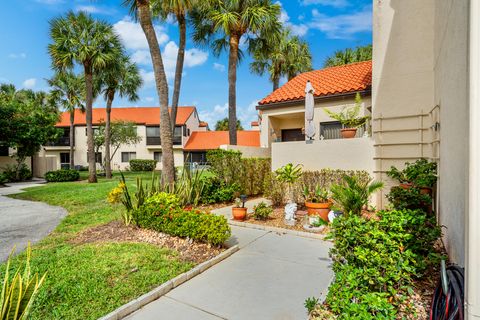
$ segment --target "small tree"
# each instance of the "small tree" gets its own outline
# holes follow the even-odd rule
[[[224,119],[218,120],[216,124],[215,125],[215,131],[228,131],[229,129],[229,120],[226,116]],[[241,124],[240,120],[237,120],[237,124],[236,126],[237,130],[244,130]]]
[[[141,140],[137,133],[137,128],[135,123],[126,121],[115,121],[111,122],[110,135],[110,146],[112,151],[109,159],[110,163],[114,156],[121,145],[130,145],[139,143]],[[94,135],[94,139],[95,153],[99,152],[101,148],[105,146],[105,123],[101,123]],[[103,168],[107,159],[102,159],[102,164]]]
[[[276,175],[276,179],[282,183],[285,183],[287,187],[286,193],[287,195],[287,201],[295,202],[293,191],[293,186],[297,180],[301,177],[303,173],[302,171],[302,167],[298,164],[294,166],[291,162],[282,167],[275,171]]]

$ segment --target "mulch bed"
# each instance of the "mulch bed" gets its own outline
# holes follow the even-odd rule
[[[248,214],[247,218],[244,222],[261,225],[281,228],[299,231],[321,234],[326,234],[329,230],[328,226],[324,228],[321,232],[312,232],[307,230],[303,228],[304,220],[303,216],[307,214],[305,210],[297,210],[297,216],[295,225],[293,226],[286,225],[284,221],[284,207],[276,207],[272,212],[267,220],[255,220],[252,214]]]
[[[132,242],[147,243],[177,251],[181,260],[191,262],[197,264],[206,261],[216,256],[225,250],[226,248],[213,246],[209,244],[197,242],[190,239],[181,238],[158,232],[151,230],[138,228],[132,225],[126,226],[120,221],[112,221],[112,222],[87,229],[79,234],[69,242],[76,244],[81,244],[101,242]]]

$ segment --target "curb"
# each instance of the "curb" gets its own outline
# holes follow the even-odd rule
[[[214,257],[200,264],[188,271],[179,275],[176,277],[164,283],[158,287],[118,308],[110,313],[98,319],[99,320],[120,320],[143,307],[144,306],[166,294],[173,289],[196,276],[235,253],[239,249],[238,245],[234,245],[225,251]]]
[[[228,218],[228,224],[235,226],[255,229],[274,232],[284,234],[289,234],[293,235],[307,238],[325,240],[326,234],[318,234],[307,232],[292,230],[283,228],[267,226],[237,221],[232,220]]]

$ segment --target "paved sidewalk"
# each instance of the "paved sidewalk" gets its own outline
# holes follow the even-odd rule
[[[130,320],[169,319],[181,320],[186,319],[273,319],[277,320],[298,319],[307,319],[307,314],[303,305],[306,298],[312,296],[324,298],[333,275],[328,254],[330,243],[317,239],[312,239],[286,234],[281,234],[260,230],[232,226],[232,237],[227,244],[232,245],[237,244],[241,247],[238,252],[194,278],[190,280],[126,318]],[[226,208],[222,213],[228,214]]]
[[[33,243],[37,242],[49,234],[58,224],[63,217],[67,214],[66,210],[60,207],[51,206],[44,203],[31,201],[19,200],[6,197],[4,195],[20,193],[24,188],[41,185],[39,181],[20,183],[9,184],[9,186],[0,188],[0,262],[5,261],[10,253],[13,247],[16,246],[16,252],[22,252],[29,242]]]

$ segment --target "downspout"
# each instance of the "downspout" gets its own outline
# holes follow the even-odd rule
[[[467,216],[465,221],[466,243],[466,250],[465,254],[466,260],[466,276],[465,301],[466,319],[471,320],[480,319],[480,234],[479,230],[480,226],[480,1],[474,0],[470,0],[469,41],[469,148],[469,167],[468,200]]]

